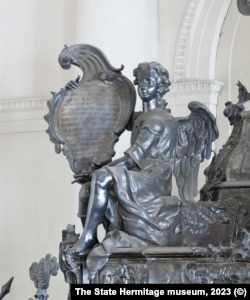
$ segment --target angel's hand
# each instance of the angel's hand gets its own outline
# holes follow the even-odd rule
[[[65,89],[68,90],[73,90],[77,88],[80,80],[80,76],[79,74],[75,80],[71,80],[66,84]]]
[[[86,172],[82,173],[74,174],[74,176],[72,176],[76,179],[71,182],[73,183],[78,183],[83,184],[87,182],[90,182],[92,178],[92,172]]]

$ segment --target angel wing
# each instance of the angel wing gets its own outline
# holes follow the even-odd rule
[[[212,149],[212,143],[218,138],[219,134],[215,118],[205,105],[199,102],[193,101],[189,103],[188,107],[191,112],[190,116],[175,118],[178,135],[178,139],[176,149],[176,159],[173,170],[173,173],[175,177],[181,199],[189,201],[194,201],[194,196],[198,195],[198,175],[200,164],[204,159],[208,159],[211,157]]]

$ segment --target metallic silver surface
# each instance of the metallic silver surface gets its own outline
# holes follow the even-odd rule
[[[169,91],[170,81],[167,69],[157,62],[142,62],[134,70],[135,84],[142,103],[142,111],[134,112],[134,91],[129,80],[124,78],[120,71],[114,70],[107,74],[107,63],[99,64],[105,56],[97,48],[87,45],[87,55],[78,55],[86,45],[77,45],[62,52],[59,59],[63,67],[67,68],[72,64],[85,67],[86,82],[81,83],[78,78],[74,81],[70,81],[65,87],[49,104],[50,112],[44,117],[49,124],[48,132],[58,151],[63,144],[63,150],[69,161],[77,182],[81,184],[78,215],[81,219],[84,228],[79,238],[72,225],[67,227],[60,245],[60,265],[67,283],[235,283],[235,277],[239,278],[238,283],[249,283],[249,269],[248,265],[250,254],[249,214],[250,208],[249,193],[250,189],[249,180],[244,180],[249,173],[247,135],[249,118],[243,114],[244,102],[249,100],[249,94],[244,86],[239,82],[239,102],[235,105],[230,102],[226,103],[225,114],[234,128],[231,136],[225,146],[213,159],[212,163],[206,170],[207,181],[200,193],[201,198],[198,202],[193,199],[198,193],[198,171],[202,162],[212,156],[212,144],[219,136],[215,118],[204,104],[194,101],[190,102],[188,106],[190,112],[189,116],[174,118],[163,97]],[[79,113],[76,122],[71,120],[71,130],[62,130],[65,117],[70,118],[72,109],[78,111],[81,100],[90,97],[94,102],[85,104],[84,109],[89,109],[97,117],[90,127],[87,127],[86,114]],[[86,138],[92,134],[91,129],[107,122],[109,124],[103,140],[111,142],[111,147],[104,147],[104,154],[99,138],[96,138],[96,148],[98,155],[88,156],[86,148],[95,140]],[[112,160],[113,147],[118,139],[110,138],[110,132],[116,132],[117,138],[126,129],[131,131],[131,144],[122,157]],[[104,101],[112,100],[108,105],[108,112],[97,114],[95,106],[99,107],[100,95],[113,95]],[[99,241],[97,237],[97,228],[102,223],[106,231],[103,240]],[[172,182],[175,177],[180,197],[172,196]],[[233,161],[237,163],[236,168],[230,159],[235,150],[238,155]],[[115,113],[125,106],[125,117]],[[79,161],[72,150],[76,148],[82,157]],[[80,133],[83,122],[86,127],[84,138]],[[117,93],[120,87],[125,87],[126,92]],[[98,63],[91,64],[93,55]],[[75,60],[72,53],[76,53],[79,60]],[[113,112],[116,122],[111,123]],[[101,85],[104,93],[98,93]],[[75,132],[72,137],[70,132]]]
[[[250,14],[250,0],[237,0],[237,6],[240,13],[246,16],[249,16]]]

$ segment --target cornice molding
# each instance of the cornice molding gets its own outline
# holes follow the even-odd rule
[[[211,80],[201,80],[197,81],[183,82],[178,82],[172,83],[171,88],[171,92],[174,93],[197,94],[195,93],[207,93],[214,94],[218,95],[220,92],[224,84],[222,82]]]
[[[38,98],[30,98],[10,99],[0,99],[0,112],[5,111],[18,111],[22,110],[22,111],[26,110],[30,110],[45,109],[47,106],[47,101],[50,99],[47,97],[42,97]]]
[[[44,117],[45,114],[48,110],[47,101],[50,99],[47,97],[41,97],[37,98],[3,99],[0,100],[0,134],[24,133],[29,132],[45,132],[46,128],[48,124],[45,122]]]

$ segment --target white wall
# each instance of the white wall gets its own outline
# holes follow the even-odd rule
[[[54,147],[45,131],[48,125],[43,118],[48,111],[46,101],[51,97],[50,91],[56,92],[79,72],[74,68],[66,71],[61,69],[57,61],[58,56],[65,44],[69,45],[77,43],[91,43],[103,50],[113,65],[119,66],[123,63],[126,67],[123,73],[132,78],[132,70],[142,60],[157,59],[158,40],[157,29],[157,0],[140,0],[136,2],[129,0],[89,0],[70,1],[54,0],[0,0],[0,40],[5,47],[0,47],[0,53],[2,70],[0,74],[2,87],[0,97],[0,137],[1,141],[0,154],[1,165],[0,172],[0,224],[4,232],[1,239],[0,278],[0,285],[6,283],[9,278],[14,276],[9,299],[28,298],[34,296],[36,290],[28,272],[32,262],[37,262],[48,253],[57,257],[62,230],[70,223],[75,223],[80,231],[77,210],[79,185],[70,185],[73,178],[66,157],[55,154]],[[63,274],[59,271],[58,276],[52,277],[48,293],[51,299],[67,299],[68,286],[64,281]],[[129,136],[120,141],[125,145],[117,148],[117,155],[121,154],[129,144]],[[150,33],[151,45],[148,44],[148,37],[145,32]],[[138,25],[141,31],[138,36]]]
[[[1,65],[0,77],[1,81],[0,104],[0,158],[1,162],[0,175],[0,225],[2,229],[0,265],[0,285],[6,283],[14,275],[11,292],[6,298],[13,299],[23,298],[27,299],[35,294],[36,289],[29,277],[29,268],[33,261],[37,262],[48,253],[57,256],[59,243],[61,239],[61,230],[65,228],[68,223],[72,222],[72,202],[75,195],[74,187],[70,184],[72,177],[64,157],[57,156],[51,143],[45,131],[48,127],[43,117],[47,112],[46,100],[51,97],[50,91],[57,91],[67,79],[66,75],[59,71],[57,59],[59,52],[65,43],[73,43],[75,39],[75,17],[76,13],[75,2],[58,0],[49,1],[27,0],[0,0],[0,35],[1,45],[0,49]],[[60,291],[61,295],[54,294],[54,298],[60,297],[67,292],[68,288],[64,281],[63,275],[59,272],[58,277],[54,279],[56,291]],[[48,293],[53,297],[53,293]]]

